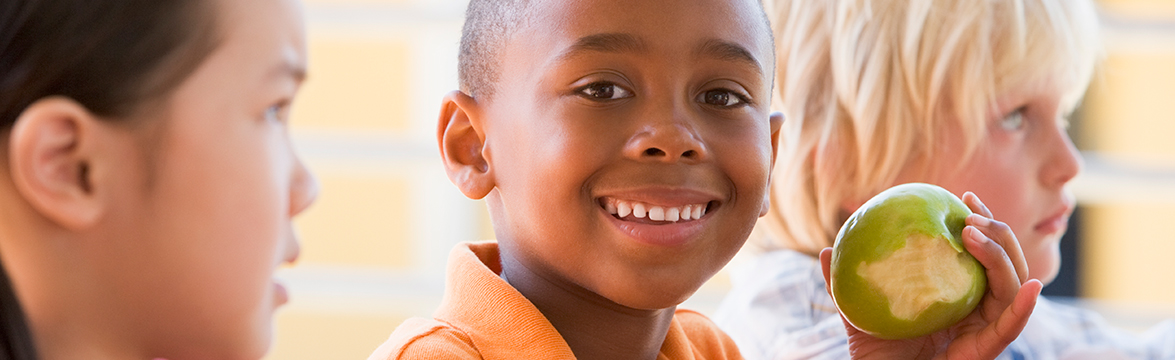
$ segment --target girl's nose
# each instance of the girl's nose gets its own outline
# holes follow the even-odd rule
[[[319,192],[319,184],[317,180],[300,159],[295,156],[294,166],[290,190],[290,217],[295,216],[308,208],[317,199]]]

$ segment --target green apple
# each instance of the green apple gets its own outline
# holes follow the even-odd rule
[[[961,236],[969,210],[960,199],[941,187],[920,183],[909,183],[887,189],[868,201],[851,215],[840,230],[836,238],[831,259],[830,280],[834,302],[846,319],[855,327],[871,335],[885,339],[902,339],[930,334],[954,325],[973,311],[986,290],[985,268],[964,249]]]

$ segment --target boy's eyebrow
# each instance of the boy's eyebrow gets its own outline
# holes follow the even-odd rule
[[[612,53],[631,52],[638,53],[647,51],[648,47],[646,43],[641,39],[630,34],[620,33],[601,33],[585,36],[580,38],[557,57],[558,61],[562,61],[574,57],[583,52],[599,52]]]
[[[640,38],[630,34],[622,33],[601,33],[585,36],[580,38],[557,57],[557,62],[561,62],[585,52],[593,52],[616,53],[627,52],[640,53],[648,50],[648,45]],[[758,60],[743,46],[733,42],[717,39],[710,39],[698,46],[695,51],[695,56],[712,58],[720,60],[741,62],[751,66],[761,75],[763,71],[762,67]]]
[[[741,62],[752,66],[760,75],[763,72],[762,67],[758,60],[752,54],[752,53],[743,46],[736,43],[717,39],[711,39],[706,41],[696,49],[695,55],[701,57],[708,57],[720,60]]]

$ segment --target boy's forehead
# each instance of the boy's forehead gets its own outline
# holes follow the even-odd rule
[[[680,0],[669,2],[658,0],[533,0],[528,23],[517,36],[561,37],[558,46],[564,52],[580,49],[619,52],[639,52],[668,43],[681,42],[695,53],[718,56],[739,61],[749,59],[758,64],[759,70],[765,74],[772,72],[774,53],[770,27],[757,0]],[[529,42],[534,39],[515,39],[511,42]]]

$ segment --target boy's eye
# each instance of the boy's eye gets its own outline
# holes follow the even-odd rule
[[[631,97],[633,96],[631,92],[620,86],[612,83],[602,82],[597,82],[585,86],[578,91],[581,95],[594,100],[616,100]]]
[[[744,105],[746,105],[748,102],[744,96],[729,90],[711,90],[705,92],[700,95],[698,101],[710,105],[722,107],[734,107]]]
[[[1001,119],[1000,122],[1001,127],[1006,130],[1012,131],[1021,129],[1024,125],[1024,121],[1023,114],[1024,108],[1018,108]]]

